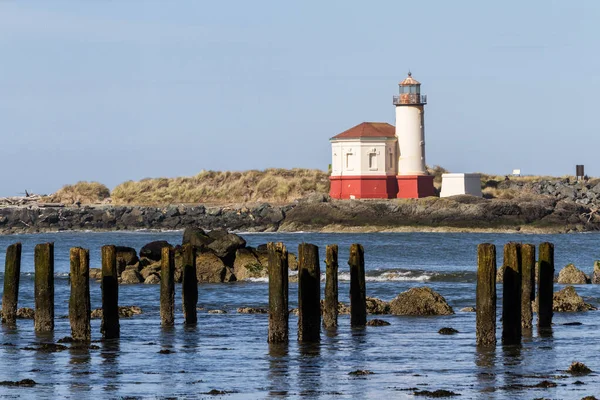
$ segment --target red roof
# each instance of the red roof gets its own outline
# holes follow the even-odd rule
[[[395,137],[395,128],[392,124],[377,122],[364,122],[351,128],[333,137],[332,139],[356,138],[367,137]]]

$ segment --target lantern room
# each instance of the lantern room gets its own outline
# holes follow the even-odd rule
[[[395,106],[408,105],[423,105],[427,103],[427,99],[426,95],[421,95],[421,83],[413,78],[411,72],[409,72],[408,77],[399,83],[399,95],[394,97],[393,101]]]

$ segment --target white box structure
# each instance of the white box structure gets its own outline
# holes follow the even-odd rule
[[[482,197],[481,182],[481,175],[476,173],[450,173],[442,175],[442,183],[440,197],[446,197],[465,194],[480,197]]]

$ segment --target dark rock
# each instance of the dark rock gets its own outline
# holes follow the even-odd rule
[[[361,376],[375,374],[371,371],[367,370],[354,370],[356,371],[349,372],[348,375]]]
[[[168,349],[162,349],[157,353],[160,354],[170,354],[175,353],[175,351]]]
[[[451,335],[459,333],[459,331],[453,328],[449,327],[442,327],[438,332],[439,334],[446,335]]]
[[[390,324],[389,322],[379,319],[372,319],[367,322],[367,326],[389,326]]]
[[[144,257],[150,260],[155,261],[160,261],[161,257],[162,247],[168,247],[173,248],[173,246],[166,241],[162,240],[154,241],[147,244],[143,246],[139,253],[140,258]]]
[[[567,371],[567,372],[572,374],[575,375],[586,375],[592,372],[593,371],[584,364],[576,361],[571,364]]]
[[[420,316],[437,315],[450,315],[455,313],[448,304],[443,296],[428,287],[417,287],[409,290],[398,295],[390,304],[390,312],[395,315],[416,315]]]
[[[125,270],[127,266],[129,266],[137,264],[139,260],[137,252],[134,248],[123,246],[116,246],[117,265],[119,269],[119,275]]]
[[[22,379],[24,380],[16,381],[0,381],[0,386],[23,387],[32,386],[33,386],[37,384],[34,380],[30,379]]]
[[[214,241],[214,239],[208,236],[204,230],[200,228],[194,227],[188,227],[184,229],[182,244],[190,244],[195,247],[199,248],[203,248],[205,247]]]
[[[229,233],[227,229],[222,228],[219,228],[208,231],[207,234],[213,241],[218,240],[219,240],[225,236]]]
[[[595,310],[596,308],[584,302],[582,298],[578,295],[573,286],[568,286],[553,294],[553,311],[558,312],[577,312],[584,311]],[[537,311],[537,297],[535,302],[534,307]]]
[[[544,380],[536,384],[531,387],[538,388],[551,388],[559,386],[554,382],[546,380]]]
[[[416,396],[422,396],[436,398],[451,397],[456,396],[460,396],[460,394],[451,391],[445,390],[437,390],[433,391],[424,390],[420,391],[415,391],[413,394]]]
[[[62,338],[57,341],[59,343],[73,343],[74,341],[72,337],[68,336]]]
[[[368,314],[390,314],[390,304],[382,300],[375,298],[370,297],[366,297],[366,306]]]
[[[600,284],[600,261],[596,260],[597,261],[594,261],[593,273],[591,281],[591,283],[596,284]]]
[[[233,266],[233,262],[235,258],[236,249],[237,250],[246,246],[246,241],[240,236],[232,233],[228,233],[222,236],[215,240],[207,246],[210,249],[219,257],[229,266]]]

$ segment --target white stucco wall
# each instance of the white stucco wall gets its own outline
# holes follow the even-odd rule
[[[409,106],[404,105],[402,106],[396,106],[396,135],[398,138],[399,154],[398,161],[398,175],[422,175],[426,174],[425,161],[424,121],[424,111],[423,106],[419,105]]]
[[[480,197],[482,196],[481,185],[481,178],[480,174],[468,173],[451,173],[442,175],[442,184],[440,197],[447,197],[457,195],[466,194]]]
[[[357,138],[355,139],[332,139],[332,176],[341,176],[396,175],[396,162],[397,158],[396,149],[396,138]]]

